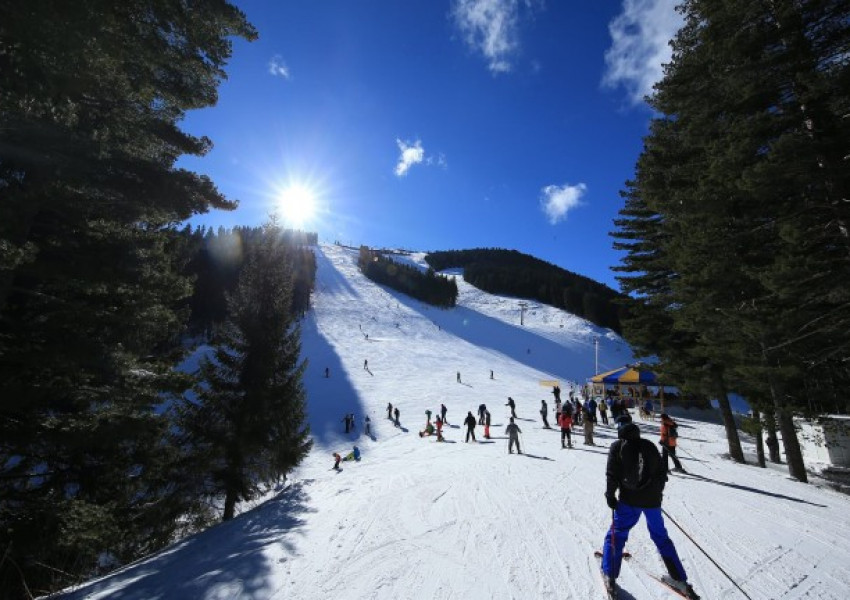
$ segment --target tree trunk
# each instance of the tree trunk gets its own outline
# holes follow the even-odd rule
[[[237,500],[237,495],[235,491],[236,490],[228,489],[226,493],[224,508],[223,521],[231,520],[234,516],[235,512],[235,507]]]
[[[761,412],[756,409],[753,413],[753,418],[757,427],[756,428],[756,440],[757,462],[758,466],[762,468],[766,468],[763,434],[763,426],[761,416]]]
[[[721,413],[726,431],[729,453],[733,460],[742,464],[746,462],[743,453],[737,428],[728,398],[728,391],[726,387],[722,372],[717,366],[712,369],[712,377]]]
[[[793,413],[785,404],[785,397],[781,384],[769,368],[768,373],[768,381],[772,396],[776,417],[782,437],[782,441],[790,475],[801,482],[808,483],[807,475],[793,420]]]
[[[770,461],[776,464],[781,464],[781,458],[779,450],[775,416],[771,410],[764,413],[764,424],[768,440],[773,440],[773,443],[768,443],[769,459]]]

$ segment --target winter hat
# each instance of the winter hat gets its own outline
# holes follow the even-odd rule
[[[663,419],[668,419],[670,418],[668,414],[664,413],[661,413],[660,418]]]
[[[640,431],[639,427],[635,424],[631,422],[626,422],[621,425],[618,429],[618,438],[622,440],[635,440],[640,438]]]

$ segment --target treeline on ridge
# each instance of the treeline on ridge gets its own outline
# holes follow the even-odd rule
[[[188,302],[191,313],[187,329],[191,335],[210,335],[215,325],[224,321],[227,314],[226,295],[235,290],[245,259],[247,247],[260,241],[265,232],[262,227],[237,226],[232,229],[220,227],[216,230],[202,226],[194,230],[188,226],[180,232],[187,244],[188,262],[185,273],[195,279],[193,292]],[[309,297],[315,283],[316,265],[315,255],[310,247],[318,244],[318,233],[287,229],[281,231],[281,242],[288,247],[292,273],[292,311],[299,316],[309,308]]]
[[[599,326],[609,328],[619,334],[622,307],[618,304],[621,294],[600,283],[529,255],[513,250],[488,248],[480,249],[440,251],[429,253],[424,260],[437,272],[450,268],[463,268],[465,281],[486,292],[528,298],[559,308],[583,318]]]
[[[419,300],[435,306],[446,308],[456,306],[458,291],[456,283],[453,279],[437,274],[430,268],[424,273],[415,267],[398,263],[383,256],[380,252],[372,250],[365,246],[360,246],[358,265],[363,273],[374,282],[385,285]]]

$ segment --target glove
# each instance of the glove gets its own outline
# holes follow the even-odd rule
[[[613,493],[606,493],[605,496],[607,505],[613,510],[617,510],[616,509],[618,505],[618,501],[616,497]]]

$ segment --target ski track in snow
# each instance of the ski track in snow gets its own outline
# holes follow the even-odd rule
[[[553,412],[552,388],[540,386],[540,380],[559,379],[566,399],[569,381],[583,382],[594,371],[594,337],[599,335],[599,371],[615,368],[633,360],[629,348],[616,336],[562,311],[530,301],[521,327],[517,299],[486,294],[457,278],[460,295],[457,309],[439,310],[367,281],[356,267],[357,251],[324,245],[316,249],[318,269],[313,305],[302,325],[302,353],[309,361],[305,374],[314,449],[281,490],[235,519],[181,542],[163,552],[62,595],[65,600],[230,599],[319,600],[476,599],[588,599],[604,597],[593,551],[600,548],[612,516],[603,499],[607,447],[616,436],[610,427],[598,426],[595,447],[585,447],[578,428],[573,436],[574,450],[561,450],[559,430],[542,430],[538,411],[543,398]],[[756,600],[843,599],[850,597],[850,499],[835,492],[793,482],[783,471],[734,464],[720,457],[727,451],[723,427],[680,411],[680,458],[691,475],[672,475],[665,491],[664,509]],[[632,530],[627,546],[636,558],[624,563],[619,581],[625,600],[668,600],[672,595],[643,572],[663,573],[663,567],[642,521]],[[707,600],[744,597],[669,519],[666,524],[696,590]],[[463,418],[484,402],[493,418],[490,444],[476,426],[477,443],[464,444]],[[425,408],[437,415],[441,401],[449,408],[444,444],[417,436],[425,423]],[[508,395],[516,399],[523,455],[507,455]],[[340,473],[332,472],[332,451],[346,453],[355,442],[364,453],[361,463],[344,462]],[[341,420],[350,411],[357,416],[357,431],[344,435]],[[401,429],[386,419],[386,403],[400,407]],[[658,424],[637,421],[647,438],[657,440]],[[362,435],[363,415],[371,416],[374,440]],[[423,267],[423,254],[396,259]]]

